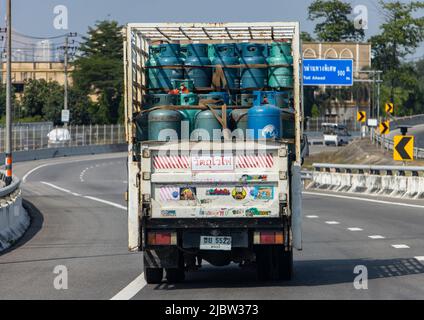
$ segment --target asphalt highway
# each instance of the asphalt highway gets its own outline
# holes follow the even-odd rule
[[[304,250],[295,252],[295,274],[293,281],[281,282],[258,282],[255,278],[255,270],[248,268],[241,270],[236,266],[216,268],[206,264],[198,271],[187,274],[185,283],[174,285],[147,285],[143,280],[141,254],[127,252],[127,225],[124,195],[126,188],[126,162],[124,154],[112,154],[58,159],[15,164],[15,174],[26,179],[22,185],[24,198],[36,208],[33,214],[31,227],[22,239],[13,247],[0,256],[0,299],[225,299],[424,299],[424,202],[347,195],[343,194],[304,192]],[[356,289],[354,285],[355,267],[368,271],[367,289]],[[57,270],[67,269],[68,279],[66,290],[56,290],[55,285]]]
[[[418,125],[408,129],[408,135],[413,135],[415,138],[415,147],[422,148],[424,148],[424,124],[420,125]],[[392,139],[394,135],[401,135],[400,130],[394,130],[394,131],[390,133],[389,137]]]

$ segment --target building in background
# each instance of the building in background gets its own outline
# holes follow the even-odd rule
[[[30,62],[12,61],[12,83],[18,98],[19,99],[23,92],[27,81],[32,79],[33,80],[39,80],[43,79],[49,82],[54,81],[58,82],[60,85],[64,85],[65,79],[64,67],[64,63],[58,62]],[[2,62],[1,75],[1,80],[3,84],[6,78],[6,64]],[[74,66],[70,65],[68,67],[69,72],[72,72]],[[68,82],[72,85],[72,78],[68,76]]]
[[[37,42],[35,52],[34,60],[38,62],[51,62],[52,60],[53,55],[52,46],[52,42],[49,40],[43,40]]]
[[[354,87],[331,87],[327,86],[311,87],[305,87],[305,95],[309,95],[310,100],[319,108],[320,114],[328,120],[336,122],[341,122],[355,119],[357,110],[370,111],[372,90],[372,83],[354,82]],[[343,42],[328,43],[314,42],[304,42],[302,49],[304,59],[353,59],[354,79],[356,80],[369,78],[368,74],[359,72],[371,68],[371,43]]]
[[[20,99],[24,90],[28,80],[39,80],[43,79],[49,82],[54,81],[58,82],[60,85],[64,85],[65,79],[63,50],[59,49],[64,39],[59,39],[54,41],[47,39],[32,38],[21,34],[13,30],[12,47],[12,84],[15,90],[18,99]],[[6,77],[6,66],[4,53],[2,51],[0,62],[0,83],[4,84]],[[73,68],[71,64],[68,67],[69,72],[72,72]],[[68,78],[69,83],[72,83],[72,77]],[[2,47],[5,48],[4,38]]]

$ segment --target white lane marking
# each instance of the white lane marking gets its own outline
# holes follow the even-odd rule
[[[403,203],[387,201],[379,200],[350,196],[338,195],[321,193],[309,192],[302,192],[303,194],[310,195],[316,195],[321,196],[338,198],[345,199],[356,200],[360,201],[377,203],[381,204],[390,205],[394,205],[407,207],[424,209],[424,205],[418,205]]]
[[[84,176],[87,171],[89,168],[88,167],[86,168],[81,172],[80,177],[80,181],[83,182],[84,182]]]
[[[121,205],[105,200],[90,196],[83,196],[84,198],[99,202],[110,205],[115,207],[126,211],[127,209],[127,207]]]
[[[411,248],[407,245],[403,244],[395,244],[390,246],[394,247],[392,248],[400,249],[404,249]]]
[[[327,221],[324,223],[331,225],[336,225],[341,224],[339,222],[335,221]]]
[[[367,236],[370,238],[374,240],[383,239],[385,239],[385,237],[380,235],[370,235],[372,236]]]
[[[316,215],[309,215],[305,217],[311,219],[316,219],[320,217]]]
[[[352,227],[353,228],[348,228],[349,231],[355,232],[359,231],[363,231],[363,229],[362,228]]]
[[[98,198],[90,196],[85,196],[71,191],[66,189],[47,182],[42,182],[44,181],[40,182],[45,185],[49,186],[60,191],[73,195],[73,196],[85,198],[90,200],[95,201],[112,206],[126,211],[127,209],[126,207],[116,203],[105,200]]]
[[[109,300],[129,300],[132,298],[147,285],[147,284],[144,278],[144,273],[140,275],[128,285],[117,294]]]
[[[38,170],[44,167],[49,166],[64,164],[66,164],[70,163],[69,159],[68,161],[64,161],[51,163],[46,163],[38,166],[32,169],[25,174],[22,179],[22,182],[25,182],[28,177],[33,173]],[[80,160],[72,160],[72,162],[79,162],[94,161],[103,160],[101,159],[82,159]],[[122,156],[116,156],[119,158]]]
[[[47,182],[40,182],[43,184],[51,187],[60,191],[71,194],[73,193],[71,191],[61,187],[55,185]]]
[[[22,179],[23,182],[26,182],[26,179],[33,173],[39,169],[50,165],[52,164],[44,164],[39,166],[38,166],[32,169],[25,174]]]
[[[414,257],[416,260],[420,261],[424,261],[424,256],[418,256]]]

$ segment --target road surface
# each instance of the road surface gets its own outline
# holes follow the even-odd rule
[[[22,240],[13,248],[0,256],[0,299],[231,299],[424,299],[424,202],[357,197],[337,194],[323,194],[308,192],[304,194],[304,250],[295,254],[295,275],[292,282],[256,282],[254,269],[239,270],[237,266],[215,268],[206,264],[200,271],[188,274],[185,283],[174,285],[146,285],[143,279],[141,254],[127,252],[127,230],[125,204],[123,194],[126,189],[126,162],[123,154],[114,154],[49,160],[16,164],[14,172],[25,179],[23,186],[24,197],[39,210],[34,213],[31,227]],[[354,288],[355,270],[356,266],[366,266],[369,279],[366,289],[358,290]],[[68,290],[56,290],[55,285],[63,267],[68,270]]]
[[[422,148],[424,148],[424,124],[420,125],[418,125],[408,129],[408,135],[413,135],[415,138],[415,147]],[[401,135],[400,130],[394,130],[394,131],[390,133],[389,137],[393,140],[393,136],[397,135]]]

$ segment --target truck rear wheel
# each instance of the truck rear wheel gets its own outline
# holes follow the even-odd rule
[[[148,268],[144,267],[144,277],[147,283],[150,284],[158,284],[162,282],[163,276],[163,269],[161,268]]]

